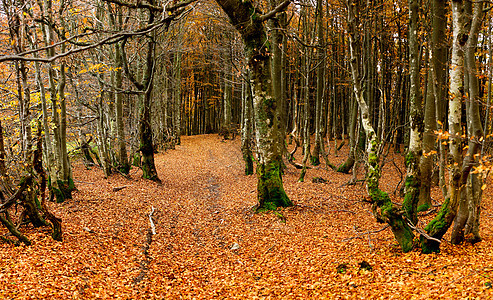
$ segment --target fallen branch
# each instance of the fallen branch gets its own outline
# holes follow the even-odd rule
[[[426,239],[435,241],[439,243],[443,242],[442,241],[438,239],[434,238],[430,236],[423,230],[414,226],[408,221],[408,226],[414,230],[415,230],[421,235],[425,237]]]
[[[74,179],[73,181],[77,183],[92,184],[96,184],[92,182],[87,182],[76,180]]]
[[[149,215],[150,226],[151,228],[147,230],[146,239],[143,248],[144,259],[140,263],[140,268],[141,270],[138,276],[133,279],[133,284],[137,284],[143,280],[147,275],[149,263],[151,262],[152,258],[149,254],[149,250],[153,240],[152,236],[156,234],[155,226],[153,220],[152,221],[152,216],[155,211],[155,207],[152,207],[152,209]]]
[[[113,192],[116,192],[128,187],[132,185],[124,185],[126,186],[115,187],[113,188]]]
[[[355,214],[357,213],[349,210],[342,209],[338,209],[340,210],[330,210],[327,212],[345,212],[353,214]]]
[[[153,221],[152,216],[155,210],[155,209],[153,206],[150,215],[149,213],[149,218],[151,229],[152,235],[155,235],[156,233],[155,225]]]

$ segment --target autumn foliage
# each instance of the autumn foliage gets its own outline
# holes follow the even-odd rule
[[[347,185],[350,175],[325,170],[324,166],[309,169],[305,183],[297,183],[298,171],[291,165],[285,171],[284,182],[286,191],[296,205],[273,213],[254,214],[252,208],[256,202],[255,176],[243,176],[243,164],[238,140],[224,142],[216,135],[183,137],[182,145],[156,157],[157,170],[162,181],[161,185],[141,178],[140,171],[133,171],[128,179],[118,174],[105,179],[99,169],[86,170],[79,160],[74,165],[74,176],[78,186],[73,199],[62,204],[48,203],[55,215],[63,219],[63,242],[54,241],[49,235],[32,228],[23,228],[34,245],[14,247],[6,244],[0,245],[0,297],[12,299],[255,299],[337,299],[374,298],[427,299],[442,297],[448,299],[475,297],[486,299],[492,296],[493,246],[490,212],[493,191],[490,184],[485,190],[481,227],[483,240],[480,244],[452,246],[443,240],[440,254],[424,255],[418,251],[402,254],[389,229],[374,222],[363,184]],[[393,195],[401,176],[396,168],[404,169],[401,156],[390,158],[397,164],[387,164],[380,186]],[[149,216],[153,208],[156,233],[149,238],[150,227]],[[314,177],[327,179],[325,183],[312,183]],[[344,156],[330,156],[335,161],[342,161]],[[392,196],[394,203],[401,203],[400,197]],[[441,201],[435,190],[436,204]]]

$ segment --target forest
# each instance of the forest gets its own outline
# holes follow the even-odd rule
[[[493,295],[492,171],[493,167],[492,41],[493,11],[492,1],[452,0],[365,1],[357,0],[1,0],[0,9],[0,278],[0,297],[12,299],[183,299],[238,298],[242,299],[467,298],[487,299]]]

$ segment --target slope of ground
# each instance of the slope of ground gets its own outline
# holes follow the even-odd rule
[[[347,186],[350,175],[339,174],[320,167],[309,169],[305,183],[296,182],[300,172],[289,165],[284,178],[285,189],[296,205],[278,213],[252,214],[252,208],[256,202],[256,176],[244,176],[239,141],[222,142],[216,135],[184,137],[177,149],[155,156],[161,185],[140,178],[141,172],[133,170],[130,180],[116,174],[105,180],[97,167],[87,171],[80,163],[73,163],[78,190],[72,200],[60,205],[51,203],[51,209],[63,219],[64,242],[55,242],[45,233],[30,229],[28,236],[35,242],[31,247],[0,245],[0,298],[11,299],[334,299],[431,299],[491,298],[493,274],[492,191],[491,183],[487,188],[482,207],[482,242],[475,245],[452,246],[444,241],[441,254],[423,255],[418,252],[403,254],[397,249],[390,230],[375,222],[368,205],[363,201],[366,195],[363,183]],[[393,163],[389,160],[381,186],[392,194],[401,178]],[[340,163],[346,155],[343,151],[339,157],[330,156],[333,162]],[[149,215],[154,210],[152,217],[157,234],[152,235]],[[328,183],[311,183],[314,176],[327,179]],[[372,268],[363,268],[366,262]]]

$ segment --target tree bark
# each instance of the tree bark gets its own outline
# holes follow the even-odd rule
[[[468,36],[465,30],[465,20],[463,2],[462,0],[452,0],[452,20],[453,36],[452,53],[450,69],[450,94],[448,107],[449,109],[448,121],[450,137],[449,140],[449,148],[451,161],[449,171],[448,197],[443,204],[439,213],[425,228],[427,234],[436,239],[441,239],[451,225],[456,216],[462,191],[465,186],[471,167],[466,161],[467,159],[463,162],[462,158],[461,135],[462,137],[461,122],[462,101],[464,94],[464,54],[463,49],[467,42]],[[421,248],[424,253],[439,252],[439,242],[421,237]],[[469,152],[474,149],[469,149]]]
[[[464,68],[468,76],[466,76],[468,90],[467,111],[467,135],[469,139],[468,148],[476,151],[469,153],[473,155],[469,163],[473,165],[478,165],[478,159],[474,154],[479,153],[479,140],[483,135],[479,106],[479,81],[477,75],[476,59],[475,56],[478,40],[479,33],[484,14],[482,1],[473,5],[471,1],[466,1],[465,5],[465,12],[467,20],[466,24],[470,24],[469,35],[464,51]],[[476,223],[479,218],[479,213],[481,190],[482,182],[477,174],[469,174],[466,185],[466,190],[461,195],[458,212],[455,219],[451,239],[452,243],[457,244],[463,241],[465,234],[472,233],[472,224]],[[477,230],[471,240],[475,241],[480,241],[481,239]]]
[[[282,146],[279,142],[279,132],[281,124],[279,103],[274,95],[271,73],[271,46],[267,39],[266,29],[264,23],[265,18],[257,8],[250,1],[230,0],[216,0],[229,17],[232,24],[239,32],[245,45],[248,66],[252,74],[251,80],[255,113],[255,124],[258,158],[257,168],[259,209],[274,209],[293,205],[284,191],[281,172],[282,154]]]
[[[353,86],[355,97],[360,107],[362,124],[366,134],[368,159],[367,161],[368,171],[366,180],[367,190],[372,202],[372,211],[378,222],[384,222],[390,225],[391,229],[403,252],[411,251],[413,247],[413,240],[414,236],[412,230],[405,221],[399,209],[393,206],[392,202],[387,193],[383,192],[379,187],[379,180],[381,176],[379,162],[379,154],[380,143],[371,122],[369,110],[367,103],[364,98],[364,92],[361,85],[360,68],[360,40],[358,32],[359,23],[357,19],[358,13],[358,1],[352,0],[347,1],[348,23],[348,28],[350,47],[350,63]]]
[[[121,50],[124,69],[127,76],[137,89],[142,92],[139,110],[140,111],[138,124],[139,132],[139,146],[138,150],[142,155],[141,165],[143,173],[143,178],[149,179],[158,182],[160,182],[154,162],[154,149],[150,110],[151,110],[152,91],[155,68],[154,64],[155,62],[156,32],[151,33],[152,37],[148,38],[145,56],[145,61],[142,80],[138,81],[135,76],[130,70],[128,64],[125,51],[125,44],[121,44]],[[152,24],[154,22],[155,16],[153,11],[148,11],[148,24]]]
[[[242,106],[243,110],[242,133],[242,143],[241,147],[245,164],[245,175],[252,175],[254,171],[252,145],[251,146],[253,129],[252,126],[253,113],[252,106],[252,95],[250,83],[246,79],[242,86],[243,88],[243,104]],[[250,77],[247,73],[246,78]]]
[[[324,44],[323,15],[323,7],[322,0],[317,0],[316,9],[316,22],[318,42],[317,47],[317,63],[318,63],[316,75],[316,91],[315,124],[315,142],[313,152],[311,156],[311,164],[315,166],[320,165],[320,154],[324,156],[322,145],[323,141],[322,134],[323,129],[322,124],[322,106],[324,94],[325,61]]]
[[[422,110],[423,110],[420,92],[420,78],[419,55],[418,33],[419,27],[418,23],[419,19],[418,11],[419,7],[419,0],[409,0],[409,32],[408,36],[409,46],[410,92],[410,136],[409,149],[405,160],[407,171],[405,182],[405,196],[403,206],[406,213],[406,217],[411,221],[413,225],[417,225],[417,206],[419,198],[419,193],[421,178],[419,163],[422,152],[422,139],[424,128]]]

